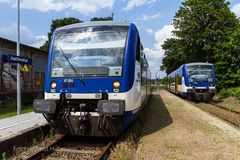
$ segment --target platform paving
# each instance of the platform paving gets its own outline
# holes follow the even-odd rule
[[[201,160],[205,159],[218,160],[240,160],[240,133],[239,129],[232,126],[226,122],[203,111],[193,106],[187,102],[173,94],[165,90],[160,90],[159,92],[155,92],[150,101],[148,114],[138,146],[136,153],[135,159],[157,160]]]
[[[3,119],[0,120],[0,142],[4,140],[20,134],[24,132],[25,131],[37,126],[42,126],[46,124],[48,124],[47,123],[42,114],[32,112],[28,112],[30,113],[27,113],[11,117]]]

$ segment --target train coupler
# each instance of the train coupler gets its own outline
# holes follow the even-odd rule
[[[110,126],[109,128],[109,123],[107,122],[108,120],[108,116],[102,115],[100,117],[99,115],[98,122],[98,128],[102,130],[105,130],[103,129],[108,130],[109,130]]]
[[[84,108],[85,110],[86,104],[82,103],[78,106],[80,107],[80,111],[79,124],[79,129],[82,135],[84,135],[87,129],[88,125],[88,123],[90,115],[88,112],[83,112]]]

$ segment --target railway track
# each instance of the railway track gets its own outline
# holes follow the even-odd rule
[[[227,122],[239,128],[240,128],[240,112],[235,111],[231,109],[224,107],[213,102],[207,103],[198,103],[187,100],[190,103],[204,111],[214,115],[221,119],[222,119]]]
[[[92,159],[97,160],[101,160],[106,159],[110,152],[110,148],[115,144],[117,140],[115,139],[102,138],[84,137],[68,137],[64,136],[66,137],[62,137],[55,141],[51,143],[46,145],[46,147],[42,148],[39,150],[31,154],[24,158],[24,159],[29,160],[38,160],[42,159],[47,160],[61,160],[66,159],[71,160],[75,160],[79,159],[84,160]]]
[[[240,112],[233,110],[229,108],[224,107],[214,102],[206,103],[202,103],[194,102],[190,100],[186,99],[182,97],[180,97],[180,98],[198,108],[215,116],[216,116],[221,119],[231,124],[236,127],[240,128]],[[179,96],[171,92],[169,93],[171,93],[179,97]]]
[[[227,108],[217,104],[213,102],[208,103],[217,107],[217,108],[221,108],[222,109],[233,113],[238,114],[240,115],[240,112]]]

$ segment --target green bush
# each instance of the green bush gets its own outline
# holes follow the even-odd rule
[[[217,95],[221,98],[225,98],[231,96],[233,96],[239,99],[240,99],[240,87],[234,87],[236,88],[232,88],[224,89],[220,90],[219,94]]]

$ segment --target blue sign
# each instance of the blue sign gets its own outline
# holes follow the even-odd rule
[[[30,58],[18,56],[10,55],[2,55],[2,59],[4,62],[13,63],[28,64],[32,64],[32,59]]]

